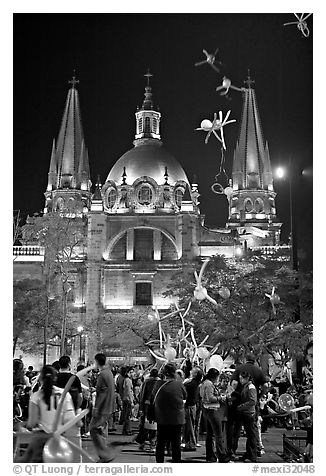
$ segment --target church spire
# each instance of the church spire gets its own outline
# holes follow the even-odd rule
[[[136,130],[134,146],[139,145],[144,142],[143,139],[160,139],[160,121],[161,115],[159,111],[155,111],[152,97],[152,89],[150,85],[150,80],[153,76],[148,69],[146,74],[143,75],[148,79],[145,88],[145,90],[143,103],[141,108],[137,110],[136,114]]]
[[[45,210],[56,208],[56,203],[58,199],[63,200],[63,192],[66,200],[77,200],[82,202],[81,207],[85,212],[88,206],[91,190],[91,186],[88,153],[85,144],[81,118],[78,92],[76,87],[79,81],[74,74],[69,82],[70,86],[68,92],[64,112],[58,136],[57,141],[53,143],[48,178],[48,182],[47,189],[45,193],[46,199],[46,205]]]
[[[229,197],[229,217],[227,227],[240,229],[243,231],[246,226],[269,230],[266,240],[272,244],[278,243],[281,224],[277,222],[275,203],[275,196],[270,158],[268,145],[264,138],[255,92],[253,88],[254,82],[248,69],[248,78],[243,82],[246,86],[243,90],[243,105],[239,136],[234,153],[232,175],[232,192]]]
[[[250,76],[250,72],[248,70],[248,78],[244,82],[247,87],[243,89],[244,93],[244,97],[241,123],[239,137],[234,154],[233,169],[232,176],[234,189],[260,189],[273,191],[273,184],[271,166],[268,147],[264,139],[257,103],[255,91],[252,87],[254,83]]]
[[[83,130],[81,120],[79,100],[78,91],[76,86],[79,82],[73,74],[73,78],[69,82],[71,86],[68,92],[65,108],[59,133],[57,143],[56,155],[58,167],[57,188],[79,188],[78,172],[80,167],[80,160],[84,161],[85,157],[82,153],[84,138]],[[87,164],[86,168],[88,175],[87,180],[89,180],[89,167]]]

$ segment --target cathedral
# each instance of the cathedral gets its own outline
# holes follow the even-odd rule
[[[218,254],[229,258],[249,248],[271,253],[279,248],[281,224],[277,218],[271,165],[268,146],[264,139],[253,82],[248,78],[242,91],[243,106],[238,139],[234,153],[231,179],[227,187],[220,192],[226,194],[229,205],[229,215],[225,228],[206,228],[199,206],[200,191],[195,179],[191,180],[176,158],[165,149],[160,127],[161,115],[155,104],[148,73],[146,77],[144,100],[135,113],[135,134],[132,148],[118,158],[102,184],[99,176],[94,187],[91,182],[90,169],[93,165],[89,158],[83,131],[76,77],[71,80],[57,141],[53,141],[45,199],[44,214],[56,211],[74,209],[84,218],[85,247],[77,260],[72,264],[69,279],[71,289],[69,305],[79,316],[80,323],[88,330],[88,351],[90,356],[97,349],[91,330],[101,315],[104,320],[106,315],[140,308],[146,306],[168,309],[172,302],[163,294],[175,271],[194,262],[198,258],[204,258]],[[14,279],[42,276],[45,250],[33,242],[14,247]]]

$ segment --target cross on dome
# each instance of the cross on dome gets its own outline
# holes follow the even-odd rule
[[[153,77],[153,73],[152,75],[150,72],[148,67],[146,74],[145,72],[144,77],[147,77],[147,87],[149,87],[150,86],[149,81],[150,83],[150,78]]]

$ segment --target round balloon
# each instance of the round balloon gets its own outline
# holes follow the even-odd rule
[[[207,348],[205,347],[199,347],[197,353],[199,357],[199,358],[204,359],[205,359],[209,356],[209,352]]]
[[[175,359],[177,353],[175,349],[171,347],[167,347],[164,352],[164,354],[165,358],[169,361]]]
[[[289,394],[287,393],[283,393],[279,398],[278,403],[280,407],[283,411],[289,412],[290,410],[294,408],[294,401],[293,397]]]
[[[271,303],[275,304],[279,304],[280,302],[280,296],[277,294],[275,294],[271,296],[270,299]]]
[[[152,311],[148,314],[148,317],[149,321],[154,322],[158,322],[159,318],[159,317],[156,312]]]
[[[215,368],[220,371],[223,367],[224,362],[221,356],[217,354],[215,354],[211,356],[209,362],[209,367],[212,368],[212,367]]]
[[[205,130],[209,130],[212,126],[212,122],[210,120],[206,119],[205,119],[201,121],[201,128]]]
[[[227,287],[223,286],[222,286],[219,291],[220,296],[224,299],[228,299],[230,296],[230,291]]]
[[[206,288],[203,287],[198,289],[196,287],[194,291],[194,296],[197,300],[201,301],[207,298],[207,292]]]
[[[69,444],[62,437],[58,436],[59,437],[51,437],[46,443],[43,449],[43,462],[55,464],[56,463],[69,463],[73,462],[74,456],[73,451]]]
[[[231,187],[226,187],[224,190],[225,195],[229,198],[233,195],[233,188]]]

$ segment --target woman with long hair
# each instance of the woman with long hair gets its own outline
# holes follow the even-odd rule
[[[40,382],[41,386],[39,390],[32,394],[29,404],[29,414],[26,428],[34,432],[35,436],[20,461],[21,462],[32,462],[37,463],[43,461],[42,456],[44,446],[54,428],[54,424],[58,407],[64,389],[55,386],[55,382],[57,374],[56,370],[51,365],[45,365],[42,370],[40,376]],[[63,403],[60,425],[64,424],[75,417],[75,411],[72,399],[68,392]],[[69,430],[63,435],[69,438]]]

